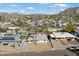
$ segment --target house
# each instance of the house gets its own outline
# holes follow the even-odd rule
[[[73,25],[76,25],[74,26],[79,27],[79,22],[74,22]]]
[[[12,36],[0,36],[0,45],[7,45],[13,47],[18,47],[20,43],[21,40],[23,40],[18,37]]]
[[[59,27],[63,27],[67,25],[69,23],[63,20],[59,20],[61,21],[58,21]]]
[[[56,39],[54,40],[62,39],[63,41],[63,39],[67,41],[71,41],[75,39],[75,36],[67,32],[51,32],[53,33],[49,35],[51,39]]]
[[[31,27],[32,26],[35,26],[35,22],[31,21],[33,22],[30,22]]]
[[[42,20],[38,20],[37,22],[37,26],[42,26],[43,25],[43,21]]]
[[[12,26],[11,22],[5,22],[1,24],[1,27],[4,28],[11,27]]]
[[[9,34],[10,33],[16,32],[16,28],[18,30],[21,28],[19,27],[8,27],[7,33]]]
[[[62,30],[61,28],[48,28],[48,31],[51,32],[56,32]]]
[[[21,31],[17,31],[19,32],[9,33],[8,33],[2,36],[0,36],[0,45],[6,45],[14,47],[18,47],[24,38],[24,37],[26,33],[27,32]]]
[[[53,19],[50,20],[51,27],[56,27],[57,24],[55,20]]]
[[[38,42],[47,42],[48,39],[47,38],[46,34],[33,34],[29,36],[28,41],[31,42],[35,41]]]

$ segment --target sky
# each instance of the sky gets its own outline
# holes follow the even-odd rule
[[[74,7],[78,7],[79,5],[79,3],[63,3],[65,4],[59,3],[61,4],[53,3],[0,3],[0,13],[4,12],[11,13],[15,13],[28,14],[56,14],[60,12],[65,10],[66,9]]]

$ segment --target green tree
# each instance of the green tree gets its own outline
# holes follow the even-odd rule
[[[76,17],[75,21],[79,21],[79,14],[74,15],[76,16]]]
[[[20,20],[18,20],[11,23],[15,25],[13,26],[22,26],[23,24],[24,23]]]
[[[65,28],[65,31],[71,32],[75,30],[76,28],[75,24],[74,26],[70,21]]]
[[[1,28],[0,26],[0,32],[7,32],[8,28]]]
[[[48,29],[43,29],[43,32],[47,34],[48,36],[49,34],[49,33]]]

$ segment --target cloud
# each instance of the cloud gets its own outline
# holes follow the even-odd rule
[[[70,7],[66,4],[51,4],[49,7],[53,9],[51,11],[56,14],[57,13],[59,13],[67,9],[68,8]]]
[[[60,9],[60,11],[64,11],[66,9]]]
[[[50,7],[54,7],[54,8],[58,7],[63,8],[70,7],[66,4],[50,4],[49,8]]]
[[[35,8],[32,7],[26,7],[26,8],[31,10]]]
[[[69,6],[68,5],[64,4],[54,4],[54,6],[65,7]]]
[[[0,12],[2,12],[13,13],[17,11],[15,10],[0,10]]]
[[[26,10],[20,10],[17,12],[24,13],[25,13]]]
[[[9,6],[18,6],[16,4],[12,4]]]
[[[56,9],[50,10],[49,14],[57,14],[67,9],[63,8],[58,8],[60,9]]]
[[[36,4],[43,5],[49,5],[51,3],[38,3]]]

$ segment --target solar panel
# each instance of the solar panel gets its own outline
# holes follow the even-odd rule
[[[4,38],[0,38],[0,40],[15,40],[15,38],[13,37],[2,37]]]

